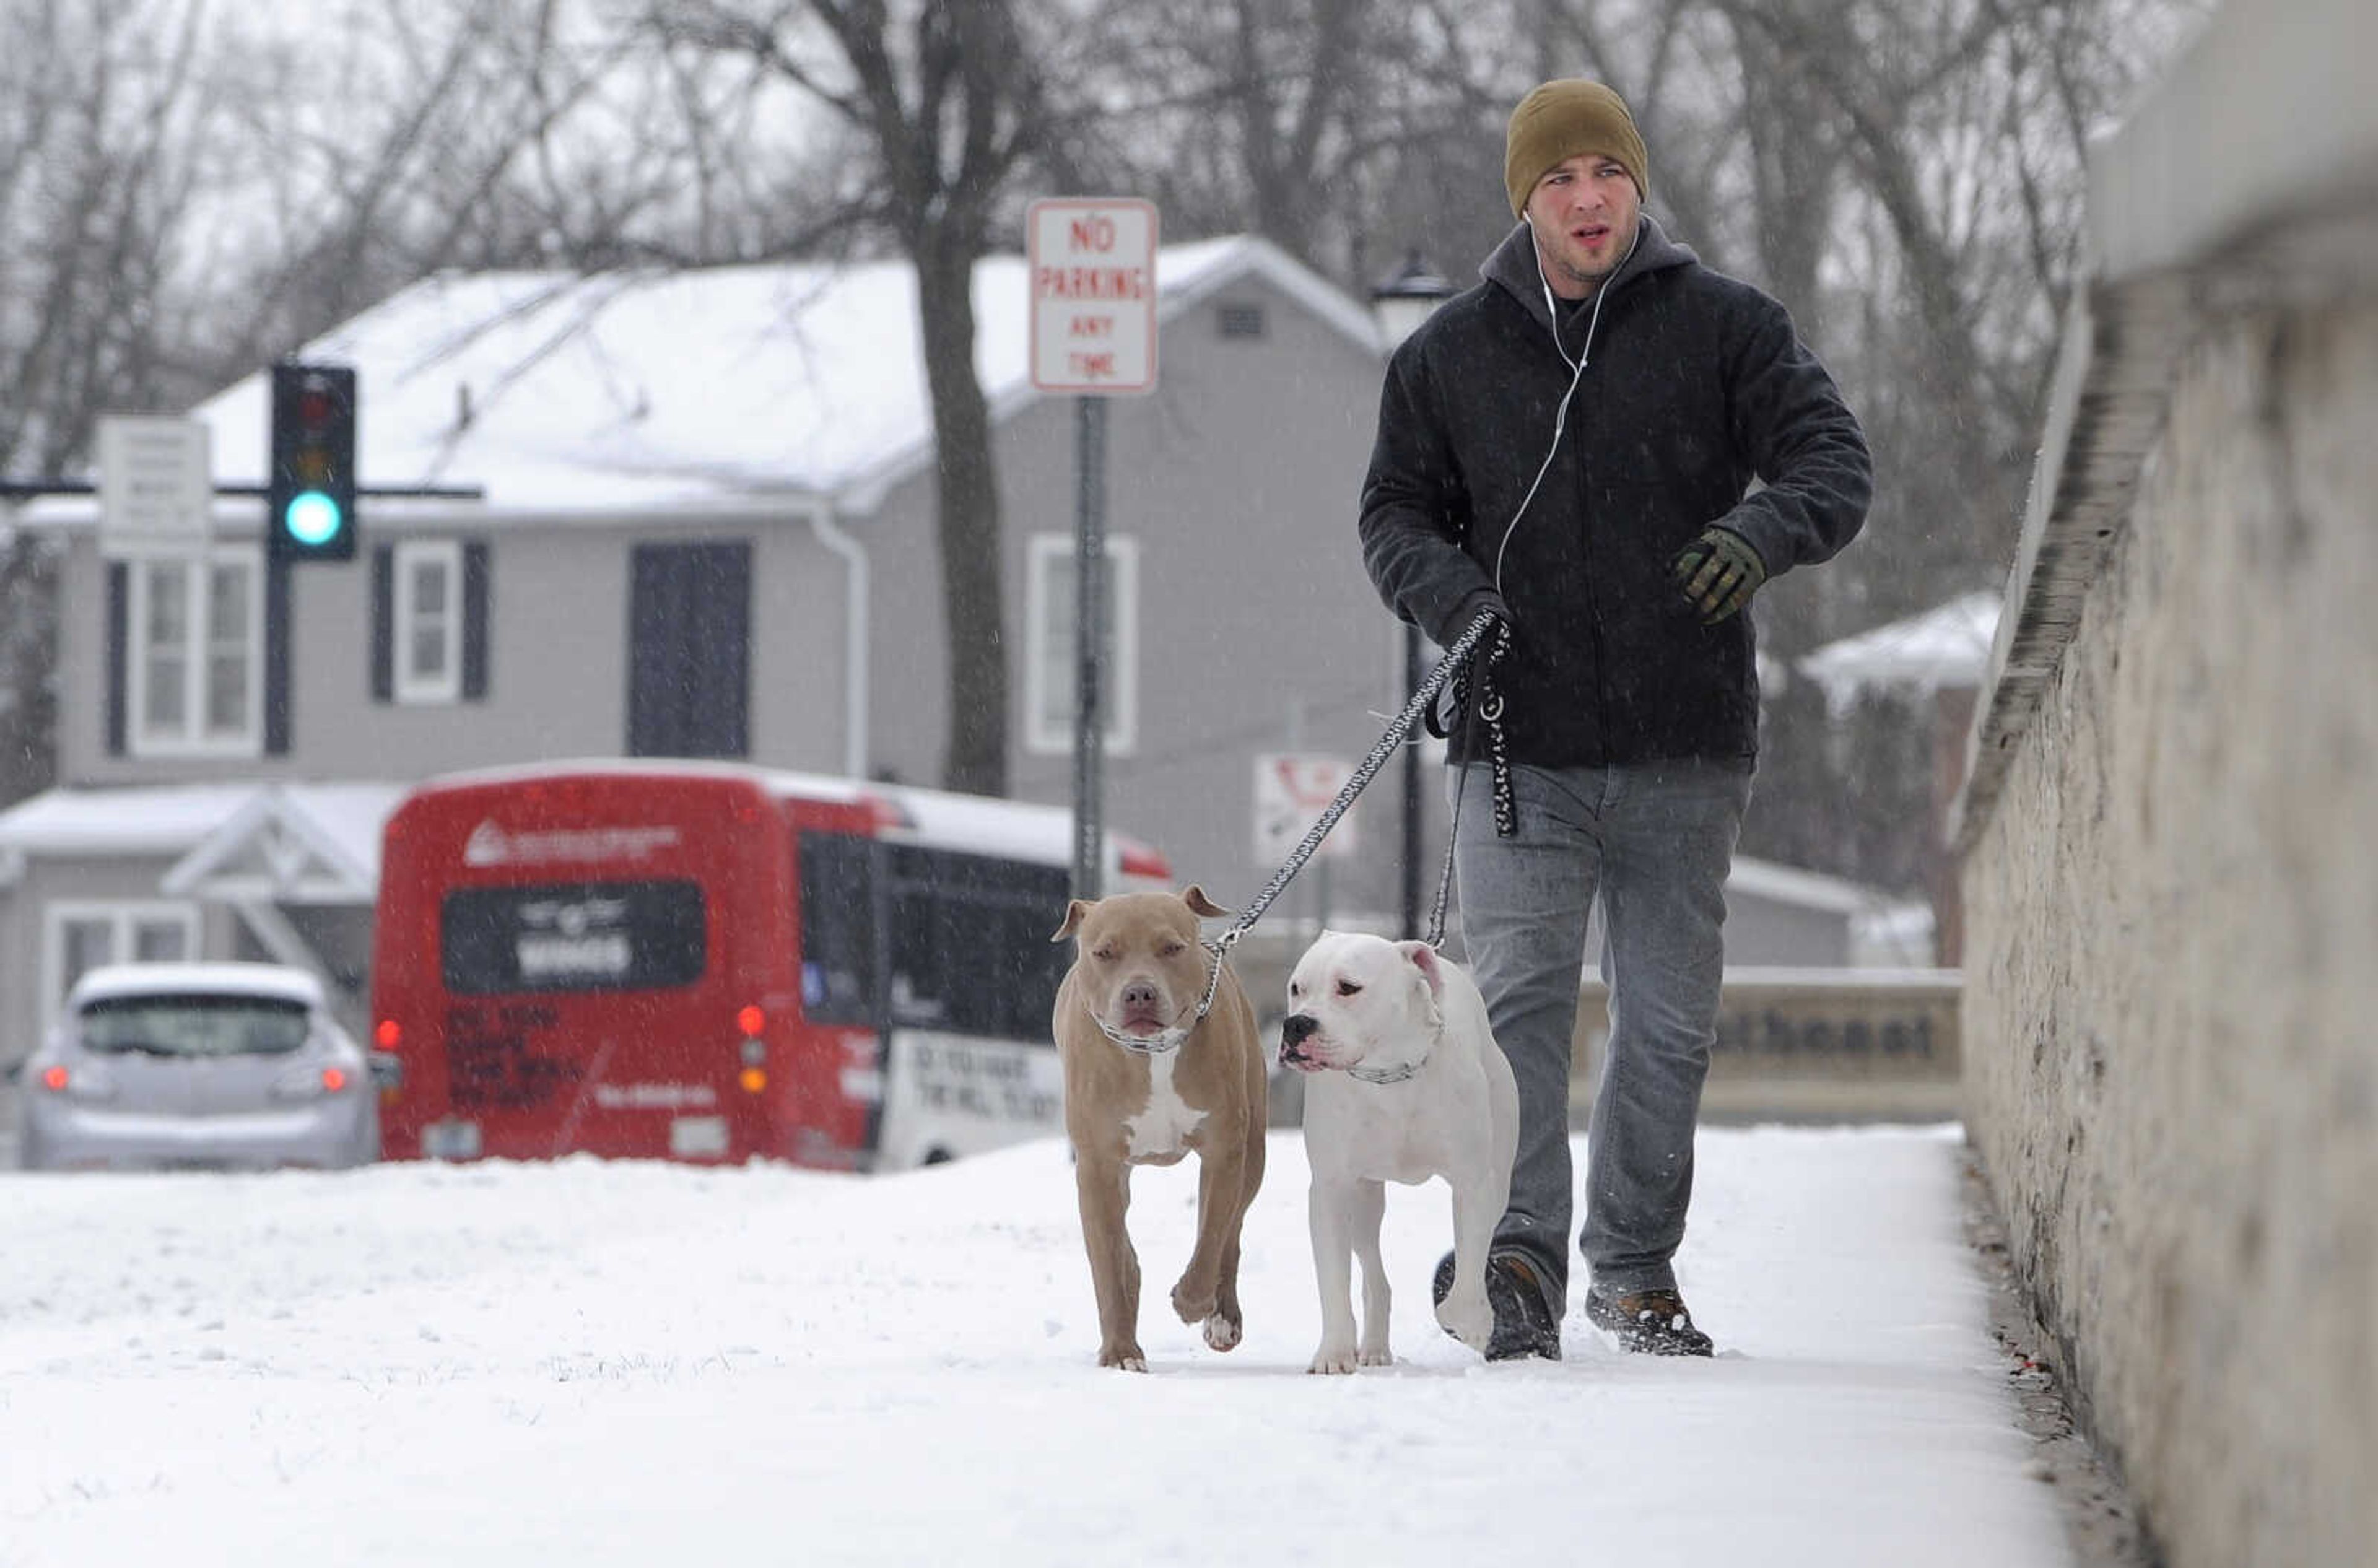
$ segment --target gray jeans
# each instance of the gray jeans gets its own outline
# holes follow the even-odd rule
[[[1675,1287],[1672,1260],[1683,1237],[1692,1182],[1694,1134],[1721,995],[1724,883],[1752,782],[1748,765],[1677,760],[1613,768],[1512,768],[1518,834],[1495,836],[1489,770],[1481,763],[1454,771],[1458,805],[1456,865],[1467,954],[1520,1090],[1520,1134],[1507,1207],[1495,1246],[1519,1249],[1538,1265],[1556,1316],[1565,1311],[1573,1181],[1568,1124],[1572,1044],[1590,914],[1598,892],[1606,928],[1601,964],[1610,993],[1611,1031],[1589,1126],[1586,1221],[1579,1239],[1595,1283],[1612,1293]]]

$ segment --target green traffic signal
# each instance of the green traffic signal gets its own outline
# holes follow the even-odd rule
[[[277,562],[342,561],[354,558],[356,547],[355,403],[357,377],[352,367],[285,362],[272,366],[267,521],[268,557]]]
[[[342,527],[342,511],[330,497],[318,491],[308,490],[293,497],[283,514],[282,524],[291,538],[307,547],[317,547],[335,538]]]

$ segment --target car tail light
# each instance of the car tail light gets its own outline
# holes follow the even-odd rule
[[[1120,872],[1123,878],[1158,881],[1169,881],[1172,876],[1169,859],[1163,853],[1151,846],[1121,835],[1114,835],[1118,841]]]
[[[284,1100],[305,1100],[342,1092],[351,1080],[342,1068],[309,1064],[292,1068],[282,1072],[274,1082],[271,1092],[274,1098]]]
[[[64,1063],[54,1063],[43,1070],[36,1080],[43,1090],[80,1101],[106,1101],[114,1098],[117,1091],[115,1082],[103,1067],[94,1062],[71,1067]]]

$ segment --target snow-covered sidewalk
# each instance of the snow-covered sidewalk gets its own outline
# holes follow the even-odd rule
[[[240,1178],[0,1177],[0,1568],[703,1563],[1171,1564],[1579,1562],[1760,1568],[2040,1568],[2067,1562],[2051,1490],[2032,1478],[1960,1218],[1955,1130],[1705,1130],[1682,1285],[1723,1351],[1713,1363],[1626,1358],[1571,1312],[1565,1361],[1486,1367],[1435,1327],[1426,1280],[1450,1233],[1443,1186],[1390,1190],[1387,1236],[1399,1364],[1340,1379],[1304,1374],[1317,1334],[1299,1136],[1280,1132],[1245,1238],[1246,1344],[1217,1356],[1165,1304],[1190,1242],[1195,1165],[1136,1173],[1132,1219],[1146,1276],[1142,1332],[1153,1375],[1102,1372],[1065,1149],[1048,1143],[893,1179],[570,1162]]]

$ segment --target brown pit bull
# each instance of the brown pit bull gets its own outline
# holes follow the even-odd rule
[[[1099,1365],[1145,1371],[1146,1359],[1136,1337],[1140,1272],[1125,1225],[1131,1166],[1175,1164],[1193,1150],[1199,1157],[1198,1227],[1191,1260],[1172,1291],[1172,1307],[1185,1323],[1201,1324],[1207,1346],[1227,1352],[1243,1337],[1243,1316],[1237,1291],[1242,1221],[1261,1181],[1265,1160],[1267,1074],[1252,1008],[1227,964],[1222,964],[1209,1011],[1197,1017],[1218,957],[1200,945],[1198,916],[1226,914],[1193,884],[1180,893],[1121,893],[1092,903],[1076,899],[1051,940],[1076,938],[1076,957],[1056,997],[1052,1029],[1063,1069],[1065,1125],[1075,1152],[1078,1204],[1100,1318]]]

